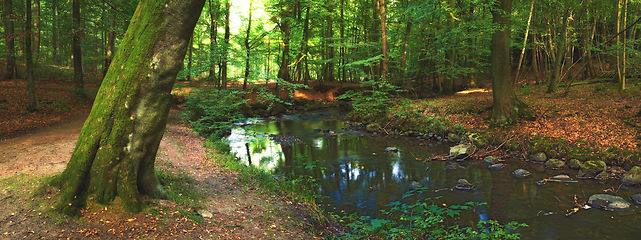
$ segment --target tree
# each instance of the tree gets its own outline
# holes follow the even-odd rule
[[[170,93],[176,78],[177,73],[181,69],[191,35],[204,5],[205,0],[143,0],[139,4],[117,53],[100,88],[90,115],[86,121],[67,167],[52,183],[62,187],[56,209],[67,214],[75,214],[85,205],[87,196],[91,195],[94,200],[100,203],[108,203],[119,197],[124,208],[130,211],[140,211],[142,202],[141,194],[156,198],[167,197],[154,172],[154,164],[157,150],[165,128],[168,112],[173,101]]]
[[[386,14],[385,10],[386,8],[384,0],[380,0],[380,12],[381,26],[382,46],[383,56],[381,77],[382,81],[387,81],[388,65],[388,52],[387,47],[386,18]]]
[[[510,62],[510,16],[512,4],[512,0],[500,0],[492,11],[493,22],[498,25],[498,29],[493,33],[491,49],[492,49],[491,62],[492,85],[493,91],[493,109],[492,116],[494,124],[499,125],[510,124],[516,122],[520,114],[527,110],[524,103],[520,102],[515,95],[512,82],[510,76],[511,71]]]
[[[17,73],[17,67],[15,53],[15,42],[14,38],[15,38],[13,18],[13,5],[12,0],[4,0],[4,6],[5,10],[3,11],[5,24],[6,45],[5,45],[7,53],[7,72],[5,78],[8,79],[12,79],[16,77]]]
[[[31,0],[26,0],[25,7],[26,22],[25,23],[25,34],[26,32],[25,41],[25,59],[27,82],[28,96],[28,100],[27,111],[32,112],[37,111],[37,105],[35,93],[35,85],[33,77],[33,65],[32,42],[31,36],[32,34],[32,11]]]
[[[72,46],[73,52],[74,80],[74,91],[76,96],[84,96],[84,83],[83,79],[82,58],[82,51],[81,46],[80,39],[83,33],[80,27],[80,0],[73,0],[73,31]]]
[[[223,48],[220,70],[221,72],[221,83],[220,87],[223,89],[226,88],[227,83],[228,67],[228,60],[229,56],[228,52],[230,40],[230,9],[231,7],[230,0],[227,0],[225,6],[226,4],[225,15],[225,28]]]

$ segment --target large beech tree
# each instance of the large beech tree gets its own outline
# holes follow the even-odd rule
[[[172,100],[170,93],[177,74],[181,68],[191,35],[204,5],[205,0],[142,0],[139,4],[117,53],[100,88],[90,115],[84,125],[71,158],[64,172],[59,175],[53,183],[61,186],[60,199],[55,208],[66,214],[76,214],[85,204],[88,195],[100,203],[108,203],[119,197],[122,206],[131,211],[138,211],[141,207],[141,194],[156,198],[167,197],[155,174],[154,167],[157,150],[163,134]]]

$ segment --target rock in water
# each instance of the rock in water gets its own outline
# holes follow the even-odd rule
[[[585,178],[593,178],[597,176],[600,173],[607,170],[607,165],[602,161],[585,161],[581,166],[580,170],[578,174],[578,177]]]
[[[611,211],[620,211],[631,210],[629,203],[621,197],[607,194],[595,194],[589,197],[588,203],[593,207]]]
[[[450,150],[450,156],[453,156],[451,157],[456,158],[466,156],[471,153],[473,152],[473,146],[470,144],[472,143],[463,143],[465,144],[461,144],[451,147]]]
[[[468,180],[464,179],[459,179],[455,187],[459,190],[470,190],[474,188],[475,186],[470,183],[469,182]]]
[[[641,184],[641,168],[638,166],[634,166],[623,178],[622,180],[623,184],[628,185],[637,185]]]
[[[581,162],[579,160],[575,159],[571,159],[568,163],[567,166],[572,169],[580,169],[581,165]]]
[[[484,158],[483,161],[485,164],[494,165],[492,164],[497,164],[499,160],[493,156],[488,156]]]
[[[420,183],[416,181],[412,181],[409,187],[410,192],[411,190],[415,190],[423,187],[424,186]]]
[[[501,169],[506,166],[504,165],[506,164],[501,163],[497,163],[499,164],[494,164],[489,166],[490,169]]]
[[[399,150],[396,148],[392,147],[388,147],[383,150],[387,153],[397,153]]]
[[[567,175],[557,175],[553,177],[550,179],[559,180],[573,180]]]
[[[536,162],[545,162],[547,160],[547,156],[543,152],[539,152],[531,155],[529,157],[530,160]]]
[[[546,168],[553,169],[557,169],[561,168],[565,166],[565,162],[561,160],[557,159],[549,159],[549,160],[545,162],[545,164]]]
[[[532,174],[528,171],[524,169],[518,169],[513,172],[514,176],[516,176],[518,178],[523,178],[531,175]]]

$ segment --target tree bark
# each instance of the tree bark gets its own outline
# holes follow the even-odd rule
[[[74,151],[66,168],[52,183],[62,186],[55,209],[66,214],[76,214],[86,203],[87,196],[91,196],[94,201],[105,204],[119,198],[123,207],[132,212],[140,211],[142,205],[141,194],[157,198],[167,197],[154,172],[154,164],[157,150],[165,128],[168,112],[173,102],[170,94],[178,72],[182,67],[189,41],[205,0],[142,0],[139,4],[117,53],[96,98],[91,112],[83,127]]]
[[[34,26],[33,35],[33,53],[34,59],[37,63],[38,62],[40,58],[40,41],[41,37],[40,16],[40,0],[34,0],[33,3],[33,28]]]
[[[73,21],[73,29],[72,48],[73,54],[74,78],[74,94],[77,96],[85,96],[84,89],[83,71],[82,64],[82,52],[80,40],[84,32],[80,28],[80,0],[73,0],[73,11],[72,15]]]
[[[526,30],[524,38],[523,46],[518,63],[518,65],[515,78],[515,83],[518,82],[519,74],[521,69],[522,61],[524,57],[525,51],[527,45],[527,41],[530,28],[531,24],[532,14],[533,16],[534,4],[534,0],[531,1],[530,12],[528,18]]]
[[[245,72],[243,84],[243,90],[245,91],[247,88],[247,83],[250,76],[250,51],[251,51],[249,42],[250,38],[252,19],[252,12],[253,0],[250,0],[249,11],[248,22],[247,31],[246,29],[245,47],[246,51],[245,68]]]
[[[190,36],[190,41],[188,47],[188,58],[187,56],[188,61],[187,66],[187,70],[186,81],[191,81],[191,75],[193,56],[193,38],[194,40],[193,33],[191,37]]]
[[[499,29],[493,33],[492,40],[491,69],[493,93],[493,106],[492,119],[494,124],[501,125],[512,124],[518,120],[518,114],[515,108],[519,111],[524,110],[522,104],[517,98],[514,92],[510,74],[511,70],[510,65],[510,22],[509,18],[511,13],[512,0],[501,0],[496,2],[498,5],[492,11],[493,22],[498,25]]]
[[[561,67],[564,57],[566,53],[567,44],[566,43],[567,35],[569,12],[569,8],[566,8],[565,12],[563,16],[563,20],[558,44],[557,45],[557,51],[554,59],[554,63],[550,80],[548,87],[547,93],[555,93],[558,87],[558,84],[561,80]]]
[[[51,4],[53,9],[52,18],[53,22],[52,23],[52,59],[54,64],[56,65],[60,64],[59,50],[59,46],[58,25],[59,24],[58,19],[58,0],[53,0]]]
[[[333,38],[333,32],[334,34],[333,25],[333,15],[334,1],[330,0],[327,4],[329,4],[327,10],[329,14],[328,14],[326,22],[327,22],[327,26],[325,36],[325,52],[324,57],[326,61],[323,67],[323,78],[324,82],[331,82],[335,81],[335,72]]]
[[[5,23],[6,41],[7,61],[6,70],[7,72],[5,76],[6,79],[13,79],[17,77],[17,68],[15,52],[15,32],[13,19],[14,19],[13,9],[13,5],[12,0],[5,0],[4,2],[5,10],[3,11],[4,15],[3,19],[4,19]]]
[[[230,0],[226,1],[225,23],[225,27],[223,51],[222,55],[220,71],[221,71],[221,83],[220,88],[225,90],[227,83],[228,60],[228,50],[230,38],[230,9],[231,7]]]
[[[32,44],[31,39],[32,41],[32,9],[31,0],[26,0],[25,8],[26,12],[25,33],[25,46],[26,70],[25,68],[27,80],[28,100],[27,111],[31,112],[35,112],[37,109],[37,105],[35,93],[35,86],[33,74],[33,65]]]
[[[289,42],[290,38],[290,32],[291,28],[290,23],[290,10],[291,9],[287,8],[282,10],[280,23],[278,25],[281,31],[282,35],[282,44],[283,48],[282,52],[282,56],[278,73],[277,77],[287,82],[292,81],[289,72],[289,54],[290,46]],[[277,86],[276,91],[277,96],[280,96],[280,92]]]
[[[212,0],[208,0],[209,7],[210,21],[210,43],[209,47],[210,53],[209,61],[210,66],[209,71],[209,76],[210,80],[216,82],[215,60],[214,55],[215,47],[217,43],[217,37],[218,31],[217,33],[218,21],[218,10],[219,6],[217,1],[215,7],[212,3]]]
[[[381,80],[385,82],[386,80],[387,82],[388,66],[388,55],[387,42],[386,21],[386,7],[385,2],[384,0],[380,0],[380,8],[381,30],[382,44],[383,58],[382,65]]]

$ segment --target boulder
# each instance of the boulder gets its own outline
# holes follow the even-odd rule
[[[630,197],[630,201],[631,199],[633,203],[637,205],[641,205],[641,194],[635,194]]]
[[[505,167],[505,164],[501,163],[497,163],[499,164],[494,164],[489,166],[490,169],[501,169]]]
[[[623,184],[626,185],[637,185],[641,184],[641,167],[637,166],[633,166],[628,173],[626,173],[622,180]]]
[[[547,157],[544,152],[537,152],[539,153],[531,154],[529,157],[530,161],[539,162],[545,162],[547,159]]]
[[[531,175],[532,174],[528,171],[524,169],[518,169],[513,172],[514,176],[516,176],[518,178],[523,178]]]
[[[597,176],[598,174],[607,170],[607,165],[602,161],[587,161],[582,164],[581,165],[578,175],[578,177],[585,178],[593,178]]]
[[[489,136],[487,133],[482,134],[478,133],[470,133],[466,135],[467,139],[472,142],[475,146],[482,147],[486,146],[488,144],[488,140]]]
[[[475,149],[474,150],[474,146],[470,143],[465,143],[450,147],[450,156],[454,158],[463,157],[473,153]]]
[[[559,180],[573,180],[567,175],[557,175],[555,176],[550,178],[550,179]]]
[[[621,197],[607,194],[595,194],[590,196],[588,200],[588,204],[589,204],[593,207],[611,211],[617,210],[620,211],[627,210],[631,210],[629,203]]]
[[[380,124],[376,123],[371,123],[366,126],[366,131],[371,132],[375,132],[379,131],[381,127],[380,128]]]
[[[461,139],[461,137],[453,133],[448,133],[446,139],[451,142],[458,143]]]
[[[423,187],[424,186],[420,183],[416,181],[412,181],[409,187],[409,190],[415,190]]]
[[[474,188],[475,186],[470,183],[469,182],[468,180],[464,179],[459,179],[455,187],[459,190],[470,190]]]
[[[545,162],[545,164],[546,168],[553,169],[557,169],[561,168],[565,166],[565,162],[561,160],[557,159],[549,159],[549,160]]]
[[[579,160],[575,159],[571,159],[568,163],[568,165],[567,163],[568,168],[573,169],[580,169],[581,167],[581,162]]]
[[[483,161],[486,165],[487,164],[491,165],[496,164],[499,162],[499,159],[498,159],[493,156],[488,156],[483,159]]]

